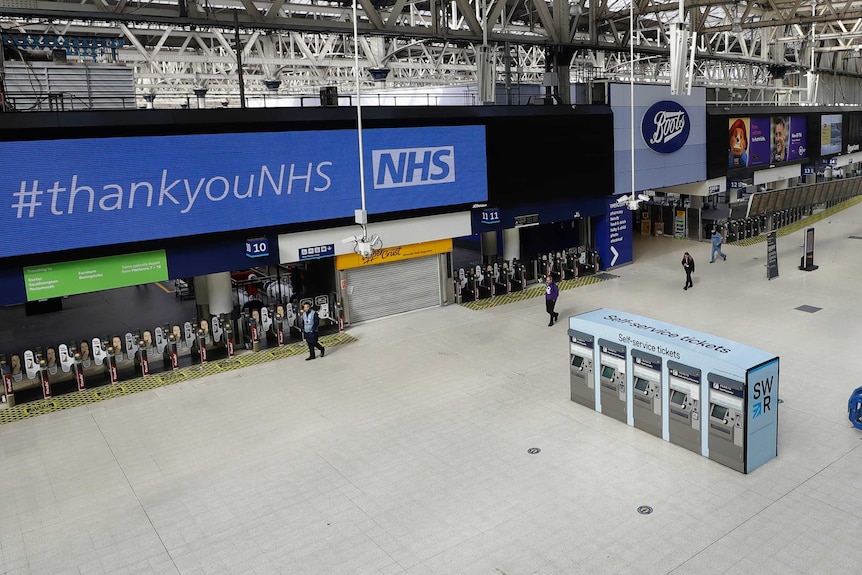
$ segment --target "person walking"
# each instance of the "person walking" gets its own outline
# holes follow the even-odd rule
[[[546,306],[546,310],[550,317],[549,327],[553,326],[554,322],[558,319],[559,315],[558,313],[554,311],[556,301],[559,295],[559,286],[555,283],[553,275],[546,275],[546,292],[545,296]]]
[[[690,287],[693,287],[693,283],[691,278],[691,274],[695,271],[695,264],[694,260],[688,252],[685,252],[681,262],[686,274],[686,281],[684,286],[684,290],[686,290]]]
[[[309,301],[302,304],[303,310],[301,314],[301,318],[303,329],[303,336],[308,346],[310,355],[306,359],[306,361],[315,359],[315,348],[320,350],[321,357],[325,356],[325,348],[318,343],[319,316],[311,307]]]
[[[714,263],[716,254],[717,252],[726,262],[727,256],[721,251],[721,247],[723,240],[723,238],[720,232],[714,227],[712,230],[712,234],[711,238],[712,246],[711,259],[710,263]]]

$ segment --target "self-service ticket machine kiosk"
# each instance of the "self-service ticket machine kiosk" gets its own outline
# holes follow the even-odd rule
[[[662,379],[662,361],[661,357],[635,349],[631,351],[632,359],[632,383],[633,405],[632,409],[634,426],[658,437],[662,437],[662,403],[661,399]]]
[[[669,441],[673,443],[700,454],[702,450],[701,429],[702,406],[701,397],[701,370],[696,368],[668,360],[669,414]]]
[[[599,339],[600,353],[600,362],[599,371],[601,389],[600,400],[602,413],[625,423],[627,422],[626,398],[626,347],[607,340]]]
[[[707,377],[709,397],[709,431],[708,436],[709,458],[744,473],[745,400],[745,383],[713,373],[708,373]]]
[[[569,332],[570,344],[571,400],[591,408],[595,410],[597,403],[594,373],[593,369],[594,347],[594,336],[573,330]]]
[[[779,358],[770,353],[716,336],[617,310],[600,309],[569,317],[569,350],[571,397],[574,402],[593,408],[614,418],[739,471],[749,473],[777,455],[778,397]],[[631,348],[630,364],[625,354]],[[591,368],[593,387],[589,386]],[[599,348],[590,345],[594,340]]]

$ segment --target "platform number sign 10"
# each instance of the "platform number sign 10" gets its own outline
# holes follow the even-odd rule
[[[268,238],[256,238],[252,239],[246,240],[246,256],[250,258],[257,258],[270,255],[269,254]]]

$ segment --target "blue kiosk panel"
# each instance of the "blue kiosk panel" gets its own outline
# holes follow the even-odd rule
[[[569,361],[576,351],[581,356],[591,351],[590,364],[595,366],[595,388],[601,388],[603,393],[597,395],[597,410],[744,473],[748,473],[777,455],[777,423],[779,359],[776,355],[741,343],[627,312],[602,308],[568,318],[570,344],[587,340],[599,342],[594,347],[572,346]],[[590,402],[576,399],[573,393],[573,400],[590,407]],[[607,410],[606,402],[621,408]],[[644,401],[648,395],[653,401],[648,407]]]

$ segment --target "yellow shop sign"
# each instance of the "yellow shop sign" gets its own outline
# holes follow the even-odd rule
[[[452,251],[453,245],[451,238],[433,241],[392,247],[384,247],[377,251],[370,257],[366,258],[354,253],[336,256],[336,269],[347,269],[397,261],[445,253]]]

